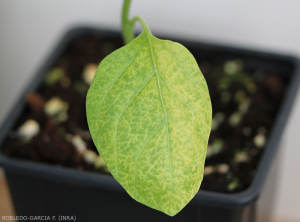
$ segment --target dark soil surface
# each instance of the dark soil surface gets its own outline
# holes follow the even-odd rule
[[[210,47],[189,47],[189,43],[184,45],[193,53],[207,81],[212,101],[213,113],[213,123],[205,166],[205,173],[201,189],[225,193],[235,193],[246,189],[251,183],[253,179],[279,109],[288,83],[288,76],[292,69],[286,64],[279,64],[275,62],[226,51],[220,51]],[[87,150],[97,151],[89,134],[85,110],[85,99],[89,84],[85,82],[82,76],[88,64],[97,64],[110,53],[123,45],[122,40],[116,37],[104,37],[100,35],[87,35],[73,39],[58,59],[37,91],[28,94],[25,108],[5,142],[4,146],[4,153],[11,157],[71,167],[81,170],[96,171],[100,173],[109,173],[106,167],[95,163],[95,155],[86,155],[74,143],[76,134]],[[51,116],[45,112],[45,104],[54,97],[58,97],[68,107]],[[38,122],[39,130],[31,137],[20,136],[20,126],[30,119]]]

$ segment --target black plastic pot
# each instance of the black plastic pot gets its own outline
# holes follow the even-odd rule
[[[268,177],[271,184],[276,184],[270,180],[275,179],[270,175],[270,169],[274,164],[278,146],[294,100],[300,81],[300,64],[298,60],[292,57],[278,55],[215,45],[183,41],[179,41],[189,48],[196,57],[204,53],[216,53],[237,55],[241,57],[254,58],[262,66],[272,69],[284,69],[289,81],[286,97],[280,110],[269,139],[252,185],[245,191],[234,194],[226,194],[203,191],[199,191],[191,202],[175,217],[171,217],[138,203],[129,196],[125,191],[111,176],[87,172],[81,172],[77,170],[9,158],[0,153],[0,165],[4,167],[15,209],[16,214],[22,216],[56,216],[56,220],[61,216],[75,216],[77,221],[200,221],[253,222],[263,215],[263,221],[267,221],[273,195],[273,186],[264,187],[268,192],[262,191]],[[72,38],[89,33],[95,33],[108,36],[117,36],[121,38],[120,34],[116,32],[87,28],[75,28],[67,33],[40,70],[14,107],[1,128],[0,135],[0,145],[12,127],[16,118],[20,115],[24,106],[24,99],[27,92],[38,87],[47,71],[50,68]],[[263,206],[264,214],[256,214],[258,200],[269,204]]]

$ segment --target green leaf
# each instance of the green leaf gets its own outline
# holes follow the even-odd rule
[[[210,98],[206,82],[192,54],[183,46],[174,42],[157,39],[148,32],[144,32],[127,45],[113,52],[104,59],[99,66],[87,95],[86,109],[89,128],[94,142],[97,148],[115,179],[123,186],[130,196],[139,202],[172,216],[182,210],[198,191],[203,177],[203,171],[207,145],[210,132],[212,111]]]

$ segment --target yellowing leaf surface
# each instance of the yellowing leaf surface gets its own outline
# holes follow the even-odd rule
[[[86,106],[89,128],[94,142],[97,148],[115,179],[121,184],[131,197],[139,202],[172,216],[182,210],[198,191],[203,177],[203,170],[208,139],[210,132],[212,111],[210,98],[206,82],[192,54],[184,47],[177,43],[156,38],[147,32],[143,32],[130,43],[107,56],[100,64],[88,92]]]

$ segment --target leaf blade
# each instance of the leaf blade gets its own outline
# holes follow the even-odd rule
[[[106,162],[112,174],[116,179],[134,199],[148,206],[172,216],[178,213],[196,194],[202,181],[205,156],[211,121],[211,105],[207,86],[195,60],[188,50],[179,44],[170,41],[160,40],[147,33],[143,33],[129,44],[110,55],[101,62],[87,96],[87,117],[92,137],[99,152]],[[114,70],[109,70],[109,64],[120,65]],[[109,73],[113,73],[113,77],[105,77]],[[121,64],[116,61],[126,61]]]

